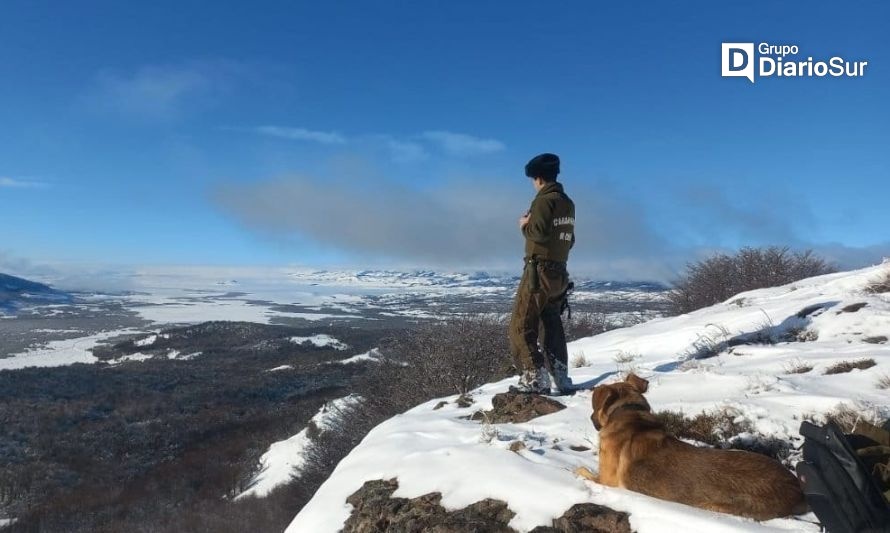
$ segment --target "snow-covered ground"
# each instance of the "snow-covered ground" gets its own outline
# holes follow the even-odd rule
[[[131,354],[115,359],[111,359],[104,361],[109,365],[113,366],[125,362],[132,361],[141,362],[153,359],[159,356],[156,354],[146,354],[139,352]],[[189,360],[199,356],[203,353],[201,352],[193,352],[184,354],[177,350],[173,349],[169,349],[165,355],[167,360]]]
[[[12,370],[30,367],[49,367],[69,365],[77,363],[94,363],[98,361],[91,351],[100,342],[116,336],[136,332],[130,329],[108,331],[75,339],[52,341],[43,346],[26,350],[22,353],[5,358],[0,358],[0,370]]]
[[[182,324],[224,320],[263,323],[271,323],[273,318],[280,317],[301,318],[306,320],[315,321],[332,318],[338,316],[330,313],[306,312],[288,312],[273,309],[271,305],[238,299],[223,298],[224,293],[199,295],[187,293],[183,296],[141,295],[129,297],[132,302],[146,301],[146,305],[135,305],[131,307],[144,319],[157,324]]]
[[[374,348],[366,352],[359,354],[353,356],[342,360],[336,361],[335,364],[349,364],[361,362],[366,361],[375,361],[380,357],[380,353],[378,349]]]
[[[273,443],[260,459],[262,469],[252,482],[251,487],[236,497],[238,499],[250,496],[264,497],[275,488],[289,482],[292,476],[298,473],[304,462],[303,453],[310,442],[307,428],[288,439]],[[326,403],[310,421],[321,433],[329,428],[332,417],[336,414],[337,410],[360,400],[359,396],[351,395]]]
[[[295,344],[301,344],[308,343],[318,347],[330,347],[340,351],[348,349],[348,345],[332,336],[325,334],[318,334],[311,336],[294,336],[289,338],[289,341]]]
[[[379,425],[344,459],[288,528],[288,532],[338,532],[352,509],[344,500],[368,480],[398,478],[397,497],[413,497],[440,491],[443,506],[450,509],[461,508],[485,498],[503,499],[516,514],[510,525],[522,532],[549,523],[577,502],[592,502],[629,512],[632,527],[639,532],[819,531],[812,515],[760,523],[728,515],[709,512],[581,480],[571,473],[579,465],[597,471],[598,436],[590,421],[591,386],[617,378],[630,368],[651,381],[647,398],[655,410],[681,410],[688,416],[715,409],[730,408],[752,423],[757,433],[795,441],[802,417],[824,413],[843,403],[885,419],[890,413],[890,393],[877,387],[878,380],[890,373],[890,295],[866,294],[865,286],[890,268],[890,264],[818,277],[785,286],[743,293],[724,303],[678,317],[658,319],[626,329],[617,330],[570,344],[571,359],[585,362],[570,372],[573,379],[587,390],[561,400],[568,408],[523,424],[486,425],[463,418],[477,410],[491,408],[492,395],[505,391],[513,379],[483,386],[472,394],[476,404],[464,409],[452,402],[436,411],[437,398]],[[828,375],[824,370],[837,362],[872,358],[877,365],[867,369]],[[736,344],[741,339],[755,337],[775,343]],[[509,451],[510,443],[519,440],[526,445],[520,452]],[[804,363],[814,368],[806,373],[789,373]],[[691,356],[716,351],[715,357],[691,360]],[[572,451],[572,445],[589,447],[593,451]]]

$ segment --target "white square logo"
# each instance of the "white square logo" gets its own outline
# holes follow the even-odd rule
[[[754,84],[754,65],[755,61],[754,52],[754,43],[722,43],[722,70],[721,75],[724,77],[746,77]]]

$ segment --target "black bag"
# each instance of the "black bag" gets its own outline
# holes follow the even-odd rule
[[[805,439],[803,446],[803,460],[796,465],[797,474],[801,482],[807,502],[828,533],[890,533],[890,506],[883,496],[877,484],[850,445],[840,428],[832,421],[821,427],[805,421],[801,424],[800,433]]]

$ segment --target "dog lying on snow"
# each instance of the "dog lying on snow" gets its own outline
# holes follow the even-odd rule
[[[630,373],[624,382],[594,387],[592,399],[593,409],[592,421],[599,434],[599,461],[600,471],[598,477],[583,466],[575,471],[579,476],[604,485],[624,488],[658,498],[710,510],[763,520],[807,512],[807,507],[799,483],[795,476],[778,462],[765,456],[745,451],[702,448],[685,443],[670,435],[652,413],[649,405],[643,395],[648,390],[648,381]]]

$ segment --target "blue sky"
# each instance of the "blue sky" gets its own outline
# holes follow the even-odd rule
[[[561,180],[578,205],[578,247],[574,252],[575,269],[614,278],[667,277],[687,260],[712,250],[764,244],[813,247],[846,266],[866,263],[890,254],[890,149],[890,44],[886,31],[890,8],[886,2],[745,2],[722,7],[713,2],[650,3],[536,2],[156,2],[140,5],[116,2],[12,2],[0,5],[0,260],[35,263],[156,264],[286,264],[466,268],[516,267],[523,246],[515,222],[534,194],[521,168],[536,153],[553,150],[564,159]],[[720,77],[720,42],[797,44],[803,56],[869,61],[865,77],[854,79],[747,79]]]

